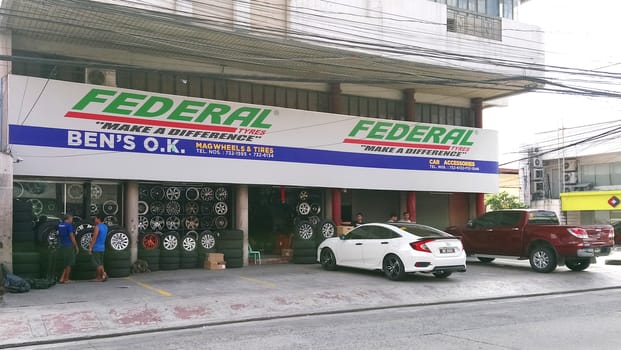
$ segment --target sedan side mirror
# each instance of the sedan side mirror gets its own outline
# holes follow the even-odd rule
[[[345,235],[340,235],[342,236],[339,236],[340,241],[341,240],[345,240],[346,239]]]
[[[472,228],[475,226],[473,221],[471,220],[469,220],[466,224],[467,227]]]

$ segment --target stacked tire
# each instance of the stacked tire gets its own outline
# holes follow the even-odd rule
[[[198,265],[198,244],[199,236],[198,232],[194,231],[188,231],[185,235],[181,240],[180,245],[180,269],[187,269],[196,268]]]
[[[92,261],[92,256],[88,253],[93,234],[93,229],[92,225],[85,223],[76,223],[75,228],[76,240],[79,247],[79,252],[76,256],[75,264],[72,270],[71,278],[75,280],[90,280],[96,278],[96,268]]]
[[[24,278],[39,278],[41,268],[40,264],[41,258],[40,253],[36,250],[32,210],[32,203],[17,199],[13,201],[13,230],[12,234],[13,256],[13,273]]]
[[[41,256],[40,263],[40,269],[42,277],[53,279],[57,279],[61,274],[64,267],[63,264],[63,259],[58,249],[60,244],[58,234],[57,226],[60,220],[59,218],[40,216],[35,227],[35,231],[37,242]]]
[[[110,226],[106,239],[106,249],[104,255],[104,267],[108,276],[113,278],[126,277],[131,274],[131,257],[129,233],[123,228],[119,226]]]
[[[180,268],[180,261],[179,238],[179,234],[175,231],[169,231],[161,236],[160,245],[160,270],[176,270]]]
[[[218,252],[223,253],[227,268],[236,268],[243,267],[243,230],[221,230],[218,235],[218,240],[217,244]]]
[[[160,237],[158,234],[151,232],[147,233],[144,233],[139,236],[138,253],[138,259],[141,260],[146,261],[151,272],[160,270],[160,251],[159,247],[160,241]]]

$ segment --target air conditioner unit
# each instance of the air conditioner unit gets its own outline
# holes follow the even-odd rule
[[[531,192],[533,193],[542,192],[544,191],[544,185],[543,181],[534,181],[532,184],[531,188]]]
[[[116,70],[96,68],[85,68],[85,82],[88,84],[98,85],[111,86],[116,87]]]
[[[578,181],[577,173],[575,172],[566,172],[564,175],[564,180],[565,184],[576,184]]]
[[[544,176],[544,174],[543,169],[533,169],[533,174],[532,179],[535,180],[543,180]]]
[[[532,166],[535,168],[542,168],[543,166],[543,159],[540,157],[533,157],[532,160]]]
[[[577,161],[574,159],[570,160],[565,160],[564,165],[564,171],[568,172],[577,170]]]

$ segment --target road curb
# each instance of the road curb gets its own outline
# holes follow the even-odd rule
[[[116,332],[112,332],[104,334],[85,336],[66,337],[55,339],[48,339],[31,341],[16,343],[0,344],[0,349],[6,349],[30,346],[39,346],[103,339],[126,336],[140,335],[163,332],[186,330],[217,326],[276,320],[297,318],[313,316],[333,315],[405,308],[425,307],[432,306],[482,302],[532,298],[546,296],[563,295],[621,289],[621,286],[611,286],[609,287],[589,288],[585,289],[551,292],[547,292],[518,295],[455,300],[421,303],[403,304],[371,307],[325,311],[301,313],[260,317],[223,321],[204,322],[192,324],[184,325],[132,331]]]

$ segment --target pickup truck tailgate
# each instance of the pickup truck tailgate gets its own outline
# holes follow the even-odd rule
[[[614,245],[614,230],[612,226],[608,225],[589,225],[585,226],[580,226],[587,231],[588,237],[584,239],[584,241],[590,243],[591,246],[610,246]]]

